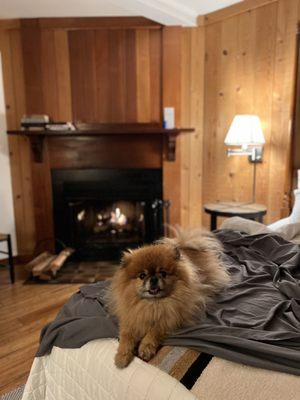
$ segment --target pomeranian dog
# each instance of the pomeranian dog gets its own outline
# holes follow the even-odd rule
[[[228,284],[229,278],[226,268],[221,259],[222,246],[211,233],[201,230],[194,230],[190,231],[177,231],[177,238],[164,238],[152,245],[147,245],[138,249],[126,252],[123,255],[120,268],[115,274],[112,280],[110,299],[111,310],[117,317],[119,321],[119,345],[115,359],[115,363],[118,368],[125,368],[132,360],[136,352],[141,359],[148,361],[155,355],[159,346],[166,336],[181,327],[191,324],[195,317],[199,318],[199,313],[204,313],[206,306],[213,296]]]

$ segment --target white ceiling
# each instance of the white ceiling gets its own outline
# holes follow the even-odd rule
[[[191,26],[196,25],[196,19],[198,15],[202,15],[228,6],[232,4],[240,2],[240,0],[0,0],[0,18],[27,18],[50,17],[72,17],[105,16],[133,16],[140,15],[166,25],[180,25]]]
[[[123,16],[133,15],[130,11],[123,8],[119,4],[125,4],[125,1],[120,0],[118,6],[109,0],[0,0],[0,18],[27,18],[50,17],[68,17],[101,16]]]
[[[241,2],[241,0],[186,0],[180,1],[182,0],[177,0],[179,3],[183,3],[188,7],[192,8],[196,11],[198,15],[203,15],[229,6],[235,3]]]

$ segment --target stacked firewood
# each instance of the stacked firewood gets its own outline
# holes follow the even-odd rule
[[[26,265],[26,269],[32,273],[33,277],[37,277],[42,280],[49,280],[54,279],[57,273],[63,265],[67,259],[75,250],[71,248],[66,248],[59,253],[60,254],[55,255],[47,251],[43,252]]]

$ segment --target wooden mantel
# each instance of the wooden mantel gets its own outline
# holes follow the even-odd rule
[[[43,160],[43,145],[45,137],[90,137],[112,135],[160,135],[166,139],[167,149],[167,161],[175,161],[176,147],[176,137],[182,133],[189,133],[194,132],[194,128],[181,128],[165,129],[158,125],[148,124],[98,124],[94,126],[87,124],[85,129],[67,130],[57,131],[47,129],[41,130],[13,130],[6,132],[10,135],[16,135],[29,137],[32,151],[35,162],[41,163]]]

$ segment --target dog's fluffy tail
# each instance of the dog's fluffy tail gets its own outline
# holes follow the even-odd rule
[[[210,250],[220,255],[222,253],[223,247],[221,243],[217,239],[214,234],[207,230],[202,228],[188,229],[185,230],[179,227],[169,227],[173,234],[174,234],[174,238],[165,238],[159,241],[164,243],[177,246],[180,249],[186,249],[204,251]]]
[[[210,293],[218,291],[228,284],[230,280],[226,265],[222,256],[223,252],[223,246],[212,233],[204,229],[191,229],[185,230],[177,227],[171,229],[176,237],[170,238],[163,238],[160,242],[177,248],[181,254],[184,254],[192,263],[199,272],[208,288]]]

